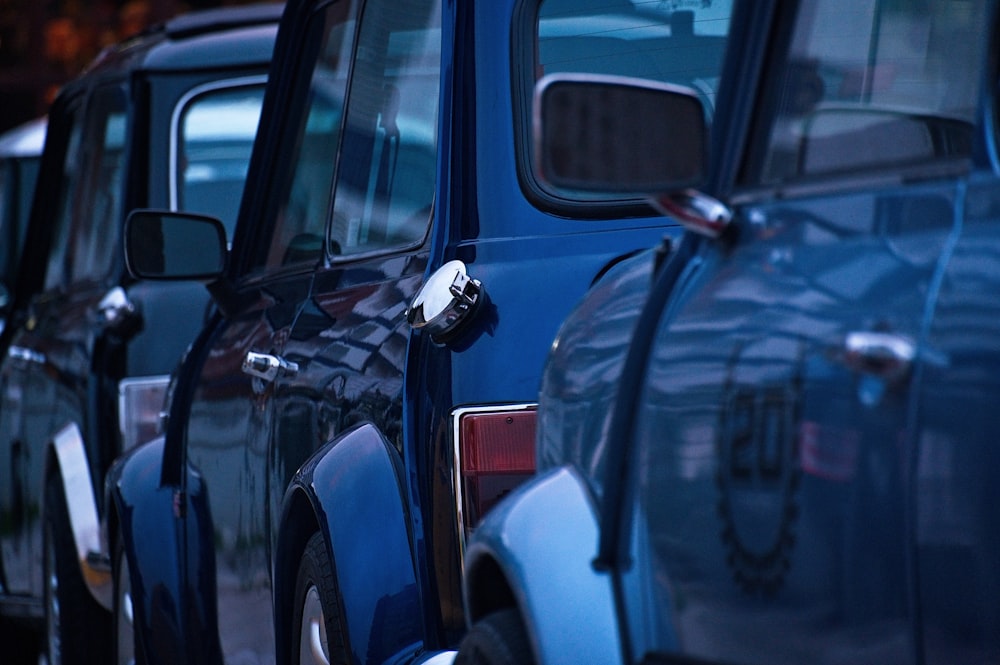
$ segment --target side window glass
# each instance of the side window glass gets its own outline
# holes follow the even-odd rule
[[[523,67],[524,77],[522,99],[530,100],[535,81],[546,75],[565,73],[608,75],[647,79],[687,87],[700,96],[710,125],[725,56],[732,9],[732,0],[700,0],[693,2],[666,2],[642,0],[541,0],[532,30],[533,49],[521,49],[521,53],[533,53],[534,61],[531,67]],[[560,191],[552,194],[573,200],[605,200],[610,196]],[[522,105],[521,132],[531,132],[531,105],[526,101]],[[531,150],[522,150],[522,160],[531,159]],[[522,139],[522,145],[530,145],[530,134]]]
[[[46,266],[44,289],[48,291],[55,289],[66,283],[69,278],[69,235],[75,210],[82,206],[78,201],[82,179],[82,171],[79,167],[83,132],[82,113],[82,105],[77,104],[72,111],[72,124],[62,164],[59,190],[55,193],[58,198],[57,213],[50,236],[51,245]]]
[[[121,225],[123,190],[122,177],[126,145],[126,95],[121,88],[108,86],[95,92],[87,116],[87,125],[83,143],[83,153],[77,165],[86,181],[83,199],[84,205],[74,217],[71,226],[70,252],[71,276],[73,282],[99,280],[109,274],[119,254],[119,229]]]
[[[334,254],[349,255],[405,247],[422,241],[430,219],[435,183],[441,35],[439,2],[435,0],[374,0],[367,2],[362,15],[335,188],[333,218],[330,230],[330,249]]]
[[[227,237],[231,238],[238,213],[254,139],[259,121],[264,86],[262,82],[249,85],[219,84],[210,89],[194,92],[180,107],[174,141],[172,193],[172,204],[175,209],[211,215],[223,221],[227,231]]]
[[[17,238],[17,225],[16,212],[12,193],[8,193],[7,186],[9,166],[6,162],[0,162],[0,309],[7,304],[1,289],[9,284],[5,284],[11,276],[15,249],[18,245]]]
[[[802,3],[796,20],[789,54],[770,86],[770,108],[775,109],[758,171],[749,179],[773,185],[806,177],[870,169],[902,167],[947,158],[969,156],[979,88],[978,76],[990,26],[987,3],[948,2],[940,3],[865,0],[847,10],[835,0],[812,0]]]
[[[314,16],[310,31],[319,34],[315,39],[318,43],[305,109],[300,115],[303,120],[294,140],[290,173],[281,192],[279,209],[265,265],[272,268],[304,262],[314,262],[322,256],[324,237],[332,197],[333,179],[342,121],[342,114],[356,23],[349,14],[351,2],[338,2],[329,6],[321,13]]]

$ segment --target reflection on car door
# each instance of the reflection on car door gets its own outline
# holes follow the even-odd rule
[[[959,11],[930,14],[872,5],[865,16],[846,15],[834,2],[805,2],[797,15],[788,58],[764,75],[765,106],[775,113],[757,125],[757,145],[741,176],[749,189],[736,210],[732,240],[705,245],[658,325],[637,416],[637,517],[649,539],[649,559],[629,577],[653,582],[656,601],[636,592],[627,602],[630,610],[647,616],[661,610],[656,637],[636,633],[637,653],[677,651],[713,662],[919,662],[921,609],[912,592],[919,569],[925,593],[957,593],[925,569],[928,547],[915,556],[913,535],[947,539],[971,519],[978,525],[962,537],[987,539],[995,556],[997,537],[974,500],[986,498],[986,479],[972,466],[996,459],[995,454],[933,438],[918,443],[914,426],[921,376],[942,376],[945,340],[928,337],[928,322],[961,220],[954,212],[968,205],[964,183],[950,175],[968,168],[976,109],[978,62],[986,40],[958,45],[955,29],[970,17]],[[924,485],[936,483],[938,492],[968,500],[968,510],[946,515],[931,529]],[[956,477],[942,478],[939,465],[919,459],[953,455]],[[901,33],[935,35],[935,40],[899,41]],[[959,580],[963,564],[952,558],[948,570]],[[981,579],[986,559],[964,579]],[[937,402],[940,385],[919,403]],[[986,601],[969,608],[970,616],[986,609]],[[956,495],[957,479],[973,482]],[[929,409],[944,421],[940,403]]]
[[[1000,276],[997,271],[1000,186],[994,173],[961,191],[962,231],[942,279],[927,343],[937,362],[925,363],[915,417],[917,436],[913,461],[919,601],[924,608],[922,637],[927,663],[935,665],[996,662],[1000,659],[1000,491],[996,476],[1000,458],[996,437],[998,418],[996,399],[1000,391],[1000,357],[997,353],[1000,318]]]

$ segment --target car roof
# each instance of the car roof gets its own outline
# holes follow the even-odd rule
[[[27,122],[0,134],[0,159],[12,157],[36,157],[41,155],[43,149],[47,126],[47,117],[42,117]]]
[[[136,36],[106,49],[91,64],[84,74],[111,75],[118,71],[165,71],[191,69],[216,69],[234,66],[266,64],[270,62],[277,26],[284,8],[284,2],[259,4],[189,12],[154,26]]]

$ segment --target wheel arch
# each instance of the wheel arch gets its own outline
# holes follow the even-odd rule
[[[61,484],[66,503],[65,508],[71,535],[74,542],[82,578],[91,595],[103,609],[110,611],[112,606],[112,585],[110,571],[104,564],[103,558],[99,556],[104,549],[101,534],[101,522],[96,500],[96,491],[81,429],[77,423],[70,422],[57,431],[48,442],[45,461],[44,483],[57,482]],[[48,506],[43,506],[43,510],[50,510]]]
[[[308,491],[294,483],[289,489],[284,500],[278,539],[276,545],[273,567],[273,581],[275,613],[275,617],[289,617],[293,616],[294,592],[298,566],[308,541],[312,534],[320,530],[320,526],[316,513],[316,508]],[[291,644],[291,631],[286,621],[277,621],[275,628],[276,665],[286,665],[290,662]]]
[[[193,559],[198,559],[212,542],[191,543],[194,530],[186,528],[184,519],[210,522],[203,490],[196,475],[188,469],[186,484],[190,496],[185,499],[178,486],[161,483],[161,475],[165,443],[162,435],[131,450],[112,465],[105,480],[107,548],[106,555],[111,559],[118,537],[129,566],[136,643],[153,663],[221,662],[214,598],[204,598],[203,594],[193,595],[186,582]],[[153,625],[157,628],[155,649],[151,649]],[[213,570],[214,560],[201,564]],[[206,582],[214,589],[214,577]],[[199,530],[198,535],[203,542],[205,537]]]
[[[526,631],[538,663],[618,662],[621,656],[611,579],[607,573],[594,570],[592,563],[597,547],[598,526],[595,503],[582,476],[571,468],[558,467],[536,477],[507,497],[483,519],[468,545],[465,561],[464,598],[470,624],[498,610],[516,608]]]
[[[414,653],[423,646],[425,632],[423,613],[418,588],[398,453],[374,425],[367,423],[354,427],[318,450],[294,476],[284,497],[273,569],[276,616],[283,618],[276,627],[277,664],[287,664],[292,637],[289,622],[283,619],[290,617],[299,560],[309,537],[317,531],[322,532],[339,591],[341,619],[349,649],[367,656],[368,662],[386,662],[402,653]]]

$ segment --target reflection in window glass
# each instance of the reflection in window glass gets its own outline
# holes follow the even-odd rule
[[[959,2],[929,3],[904,0],[858,2],[847,12],[841,2],[814,0],[803,4],[798,16],[788,60],[777,82],[776,112],[760,180],[772,183],[806,176],[912,164],[969,154],[978,91],[979,73],[989,25],[986,19],[987,3]]]
[[[177,165],[177,209],[209,215],[221,219],[231,239],[241,199],[253,143],[259,120],[264,87],[260,85],[221,88],[201,94],[188,103],[182,114]]]
[[[59,212],[52,233],[53,246],[49,255],[44,288],[52,289],[72,283],[96,281],[107,277],[120,254],[118,247],[123,201],[122,174],[125,156],[127,96],[121,88],[113,85],[97,89],[92,95],[83,122],[74,124],[63,164],[63,174],[59,193]]]
[[[46,291],[52,290],[63,284],[66,278],[68,248],[70,224],[74,209],[74,200],[78,194],[80,176],[77,165],[80,154],[83,131],[81,105],[76,103],[72,111],[72,124],[62,165],[59,191],[54,194],[58,197],[57,213],[50,237],[51,246],[49,250],[44,285]]]
[[[266,262],[268,268],[304,262],[314,262],[322,255],[325,228],[330,208],[333,178],[339,141],[346,84],[351,62],[355,21],[349,13],[351,3],[339,2],[331,5],[313,19],[310,31],[319,33],[313,71],[310,79],[306,113],[299,115],[305,119],[294,138],[290,179],[279,188],[281,202]]]
[[[359,34],[359,51],[366,55],[355,59],[335,193],[333,222],[330,233],[331,249],[336,254],[355,254],[411,245],[423,239],[429,222],[435,182],[441,36],[439,3],[435,0],[378,0],[366,3]]]
[[[732,7],[731,0],[677,0],[669,2],[658,0],[541,0],[537,17],[534,68],[527,73],[535,78],[527,82],[528,89],[542,76],[558,73],[585,73],[646,79],[688,87],[701,99],[710,124],[723,64]],[[560,196],[581,200],[607,199],[607,194],[597,197],[580,192],[560,192]],[[520,125],[527,131],[532,125],[526,118]]]
[[[559,72],[581,72],[642,78],[692,87],[702,94],[709,109],[713,108],[729,25],[731,2],[727,0],[667,3],[656,0],[543,0],[538,8],[536,77]]]

